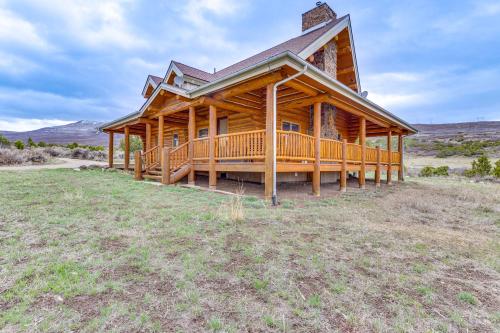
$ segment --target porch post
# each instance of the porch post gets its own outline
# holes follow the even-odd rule
[[[195,174],[193,156],[194,158],[194,149],[195,127],[195,107],[190,107],[189,109],[188,132],[188,139],[189,143],[188,150],[188,154],[189,162],[191,167],[190,171],[188,175],[188,184],[193,185],[195,184]]]
[[[366,121],[365,117],[361,117],[360,120],[360,134],[361,156],[361,163],[358,181],[359,181],[359,187],[364,190],[366,179],[365,181],[366,169]]]
[[[387,136],[387,146],[388,156],[387,175],[387,179],[386,181],[388,185],[391,185],[392,181],[392,132],[390,129]]]
[[[135,151],[134,159],[135,165],[134,169],[135,175],[135,180],[141,180],[143,179],[142,174],[142,166],[141,151]]]
[[[312,184],[312,190],[314,195],[320,196],[321,172],[320,167],[321,160],[320,162],[321,154],[321,103],[314,103],[314,122],[313,127],[315,143],[314,145],[315,157],[313,177]]]
[[[159,116],[158,129],[158,151],[160,163],[161,165],[162,157],[162,151],[164,144],[164,116],[160,115],[162,116]]]
[[[404,169],[404,165],[403,160],[404,162],[403,156],[403,137],[401,133],[398,136],[398,149],[400,156],[399,166],[398,175],[398,181],[404,181],[404,172],[403,174]]]
[[[130,130],[129,126],[125,126],[124,133],[125,137],[124,138],[125,143],[124,162],[124,170],[128,172],[130,160]]]
[[[161,149],[162,159],[162,178],[161,182],[165,185],[169,185],[170,183],[170,148],[166,147],[165,147]]]
[[[342,192],[346,192],[347,182],[347,140],[343,138],[342,145],[342,160],[340,176],[340,191]]]
[[[265,198],[269,200],[272,199],[274,174],[273,165],[274,150],[275,150],[273,139],[273,130],[276,125],[274,124],[273,111],[274,106],[273,103],[274,96],[274,91],[273,84],[268,84],[266,88],[266,121],[265,144]]]
[[[149,151],[151,148],[151,138],[152,130],[151,125],[150,123],[146,123],[146,136],[145,151]],[[148,164],[150,163],[149,158],[148,159],[149,154],[147,155],[146,156],[146,164]]]
[[[114,145],[114,133],[113,131],[109,131],[108,150],[108,164],[109,168],[113,168],[113,163]]]
[[[376,187],[380,187],[381,181],[381,151],[380,146],[377,146],[376,149],[376,162],[375,179],[375,183]]]
[[[215,160],[215,139],[217,131],[217,108],[211,104],[209,107],[209,189],[216,189],[217,179]]]

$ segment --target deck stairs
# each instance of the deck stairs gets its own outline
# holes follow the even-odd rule
[[[168,151],[169,158],[170,184],[173,184],[178,182],[188,175],[191,170],[191,165],[188,158],[188,142],[176,148]],[[141,154],[144,166],[142,178],[160,182],[162,181],[162,169],[160,161],[160,148],[157,146]]]

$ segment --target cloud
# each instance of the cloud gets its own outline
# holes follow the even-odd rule
[[[40,119],[18,118],[0,118],[0,131],[12,131],[21,132],[30,131],[46,127],[55,126],[66,125],[75,121],[71,121],[56,119]]]
[[[5,53],[0,50],[0,72],[8,75],[15,76],[23,75],[39,68],[39,65],[21,56]]]
[[[38,34],[38,30],[33,24],[19,16],[15,13],[6,9],[0,8],[0,42],[5,42],[23,46],[32,49],[45,50],[50,47],[49,43],[44,38]]]

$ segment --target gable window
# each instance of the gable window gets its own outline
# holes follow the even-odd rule
[[[172,145],[174,147],[178,147],[179,143],[179,135],[176,133],[173,134]]]
[[[298,132],[300,131],[300,127],[299,124],[294,123],[287,121],[282,121],[282,130],[285,131],[291,131]]]
[[[202,128],[198,130],[198,138],[203,138],[208,137],[208,128]]]

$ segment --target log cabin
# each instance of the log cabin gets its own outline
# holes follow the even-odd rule
[[[313,194],[319,197],[321,185],[339,182],[340,191],[345,191],[348,173],[356,174],[360,188],[365,188],[367,171],[374,172],[374,182],[379,187],[382,171],[387,176],[386,183],[391,184],[393,172],[397,172],[399,181],[403,181],[403,137],[417,132],[412,126],[369,100],[366,93],[362,92],[349,14],[340,17],[325,3],[318,2],[314,8],[302,14],[302,33],[298,36],[216,72],[210,73],[176,61],[171,62],[164,77],[148,76],[142,91],[145,102],[139,110],[102,126],[101,130],[109,134],[109,167],[113,167],[113,134],[120,133],[125,134],[125,170],[133,170],[137,180],[148,178],[170,185],[186,178],[189,184],[195,184],[197,175],[208,175],[209,187],[214,190],[220,177],[247,182],[263,183],[264,196],[276,203],[277,183],[311,181]],[[144,150],[135,153],[134,166],[130,166],[129,135],[141,136]],[[367,146],[367,137],[386,137],[387,149]],[[393,136],[398,138],[397,150],[393,148]]]

